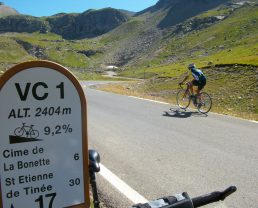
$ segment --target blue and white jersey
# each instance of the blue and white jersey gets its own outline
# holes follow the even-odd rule
[[[200,78],[200,77],[204,77],[204,75],[202,71],[196,68],[193,68],[191,69],[192,75],[198,82]]]

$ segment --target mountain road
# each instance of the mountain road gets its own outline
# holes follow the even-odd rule
[[[192,197],[218,190],[223,190],[232,184],[238,188],[237,192],[230,196],[225,201],[208,205],[207,208],[217,207],[224,208],[241,208],[245,207],[252,208],[258,208],[258,123],[233,117],[211,113],[207,115],[200,114],[194,109],[183,111],[172,105],[95,90],[87,87],[95,83],[87,82],[82,82],[87,100],[89,147],[98,151],[101,158],[101,163],[110,171],[139,194],[148,200],[153,200],[165,196],[172,195],[186,191]],[[97,181],[100,193],[100,198],[104,200],[107,207],[129,207],[134,203],[116,189],[98,173]]]

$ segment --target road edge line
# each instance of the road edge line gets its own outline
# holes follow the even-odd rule
[[[100,164],[100,170],[99,174],[114,187],[119,191],[131,201],[135,204],[140,203],[144,203],[148,202],[148,200],[142,196],[128,185],[118,177],[109,170],[102,164]]]
[[[258,124],[258,121],[247,119],[242,118],[230,115],[227,115],[214,112],[208,112],[216,115],[224,116],[229,117],[230,117],[241,120],[246,121],[247,121]],[[144,98],[133,96],[127,96],[129,97],[141,100],[142,100],[158,103],[168,105],[176,106],[177,105],[165,102],[154,100]]]

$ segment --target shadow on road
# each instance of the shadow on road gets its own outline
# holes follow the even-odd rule
[[[208,116],[207,114],[203,114],[196,111],[187,111],[182,109],[176,108],[177,109],[170,108],[170,111],[164,111],[163,117],[164,116],[170,117],[183,118],[187,118],[193,116],[203,117],[207,117]]]

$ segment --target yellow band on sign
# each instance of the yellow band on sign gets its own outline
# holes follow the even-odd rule
[[[47,207],[51,208],[60,207],[72,207],[81,208],[90,207],[89,186],[87,119],[86,99],[82,88],[78,81],[72,73],[61,65],[48,61],[32,61],[19,64],[6,71],[0,78],[0,155],[0,173],[1,177],[0,202],[0,208],[33,207],[37,207],[42,208]]]

